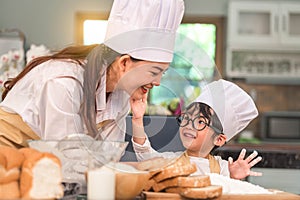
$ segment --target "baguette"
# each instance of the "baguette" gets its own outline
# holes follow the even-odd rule
[[[190,188],[199,187],[205,187],[211,185],[210,178],[209,176],[205,175],[200,175],[198,176],[190,176],[186,177],[180,176],[168,179],[165,180],[158,183],[156,183],[153,185],[153,189],[156,193],[157,192],[161,191],[167,188],[174,187],[192,187]]]
[[[166,189],[167,192],[172,193],[179,193],[182,197],[194,199],[205,199],[216,198],[222,195],[222,186],[212,185],[200,188],[181,187],[177,187],[171,188]]]

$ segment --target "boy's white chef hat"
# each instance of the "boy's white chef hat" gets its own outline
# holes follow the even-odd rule
[[[183,0],[114,0],[108,21],[107,31],[105,37],[104,44],[116,51],[122,54],[128,54],[137,59],[158,62],[171,62],[173,57],[173,53],[176,31],[181,22],[184,11],[184,4]]]
[[[254,102],[250,96],[242,89],[234,83],[221,79],[217,80],[219,81],[214,81],[206,85],[202,88],[200,96],[194,102],[201,102],[206,104],[210,106],[215,112],[220,120],[223,127],[223,132],[227,137],[227,141],[243,130],[252,120],[258,116],[258,111]]]

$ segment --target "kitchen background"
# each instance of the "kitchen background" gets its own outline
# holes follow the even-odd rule
[[[216,65],[223,78],[233,80],[250,94],[255,101],[261,115],[251,123],[247,129],[247,133],[258,139],[262,139],[262,118],[265,113],[276,111],[283,113],[300,113],[300,71],[299,67],[300,43],[300,30],[294,27],[300,27],[300,0],[283,1],[265,0],[266,4],[259,5],[260,0],[253,0],[245,5],[231,4],[229,0],[185,0],[186,9],[185,14],[185,20],[190,19],[195,22],[204,18],[213,23],[219,23],[216,38],[218,43],[216,59]],[[23,32],[25,37],[25,49],[29,49],[31,44],[42,44],[51,49],[58,49],[78,42],[78,26],[76,17],[78,12],[89,13],[101,13],[105,17],[111,8],[112,0],[21,0],[0,0],[0,30],[5,29],[17,28]],[[288,155],[293,155],[293,169],[288,170],[282,165],[279,170],[284,170],[283,172],[271,167],[265,168],[265,178],[250,180],[256,183],[300,194],[299,182],[300,178],[300,149],[295,148],[300,146],[300,116],[289,118],[295,121],[295,133],[290,140],[284,140],[280,137],[273,140],[262,141],[261,148],[265,143],[278,145],[272,148],[273,153],[281,150],[283,144]],[[290,27],[292,31],[290,39],[286,33],[278,33],[280,28],[286,26],[285,16],[286,10],[290,11],[291,17]],[[276,64],[270,64],[270,60],[278,62],[288,60],[289,63],[293,63],[271,76],[269,72],[276,70]],[[274,175],[280,176],[277,180],[285,179],[285,174],[290,174],[291,178],[288,183],[274,185]],[[288,3],[292,3],[292,8],[288,7]],[[242,63],[246,63],[244,67],[239,67]],[[266,64],[270,71],[266,72]],[[285,15],[281,20],[280,14]],[[268,15],[273,16],[269,20]],[[293,147],[290,151],[289,146]],[[285,43],[281,41],[290,41]]]

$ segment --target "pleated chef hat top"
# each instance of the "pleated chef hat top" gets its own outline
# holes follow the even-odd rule
[[[176,31],[181,22],[184,11],[184,4],[183,0],[114,0],[108,21],[107,31],[105,37],[104,44],[116,51],[122,54],[128,54],[134,58],[144,60],[156,62],[171,62],[173,57],[173,52],[175,41]]]
[[[258,111],[254,102],[250,96],[243,90],[234,83],[221,79],[208,84],[202,88],[200,96],[194,101],[204,103],[210,106],[215,112],[220,120],[223,127],[223,132],[227,137],[227,141],[243,130],[252,120],[258,116]]]

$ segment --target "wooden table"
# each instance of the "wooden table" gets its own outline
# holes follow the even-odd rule
[[[244,194],[246,195],[239,194],[241,195],[235,194],[236,195],[230,194],[224,194],[220,197],[215,199],[222,200],[239,200],[243,199],[248,200],[279,200],[277,199],[284,200],[300,200],[300,196],[295,194],[279,191],[277,191],[273,194]],[[187,200],[178,194],[173,193],[155,192],[143,192],[143,194],[146,200]]]

